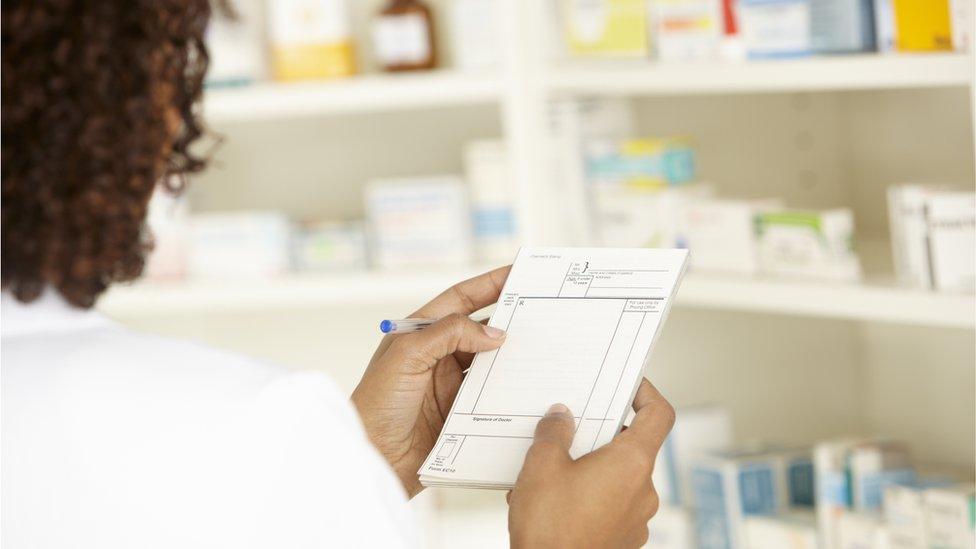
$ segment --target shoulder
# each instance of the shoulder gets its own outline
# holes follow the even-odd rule
[[[202,392],[213,391],[208,397],[253,394],[275,379],[288,373],[287,369],[234,353],[220,350],[198,343],[139,333],[116,325],[106,325],[90,329],[40,333],[23,337],[4,338],[4,374],[15,380],[38,385],[37,389],[71,388],[100,393],[155,394],[178,393],[186,398]]]

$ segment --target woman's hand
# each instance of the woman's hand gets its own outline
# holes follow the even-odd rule
[[[394,469],[410,498],[423,489],[419,482],[417,471],[435,443],[463,379],[462,371],[468,368],[474,353],[497,348],[504,342],[504,331],[479,324],[467,318],[471,313],[496,302],[509,271],[509,267],[503,267],[455,285],[410,316],[418,318],[440,318],[438,322],[422,331],[409,334],[387,336],[380,344],[352,396],[352,401],[358,410],[369,438]]]
[[[569,452],[575,431],[572,413],[563,405],[554,405],[537,426],[534,442],[528,453],[514,489],[509,494],[509,528],[512,547],[558,547],[613,548],[642,546],[648,538],[647,524],[658,509],[658,498],[650,477],[657,454],[674,421],[674,409],[646,379],[641,383],[634,402],[636,416],[630,427],[615,437],[609,444],[576,460],[571,459]]]

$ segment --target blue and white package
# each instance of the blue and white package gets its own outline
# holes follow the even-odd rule
[[[731,416],[728,410],[719,406],[682,407],[677,410],[676,421],[658,456],[654,471],[654,484],[662,503],[678,506],[693,506],[692,467],[695,459],[704,454],[725,449],[731,445],[732,439]]]
[[[744,518],[750,516],[771,516],[776,514],[785,506],[781,494],[786,490],[776,454],[732,451],[714,454],[700,459],[691,471],[696,519],[695,528],[699,549],[741,549],[745,547]]]
[[[816,513],[821,542],[824,549],[834,549],[839,547],[839,525],[841,517],[851,507],[851,487],[848,460],[849,453],[860,441],[855,438],[845,438],[818,443],[813,450],[815,471],[816,501]]]
[[[812,51],[810,40],[811,22],[811,0],[739,0],[738,7],[742,38],[748,59],[767,59],[801,57],[810,55]]]
[[[815,474],[813,461],[810,455],[798,456],[788,461],[786,468],[786,479],[788,491],[788,503],[791,508],[813,508],[815,501]]]
[[[814,52],[827,54],[867,52],[876,50],[875,23],[873,11],[873,0],[813,0],[810,4],[810,20],[811,46]]]
[[[912,485],[916,480],[916,475],[910,461],[907,448],[903,445],[895,442],[879,441],[859,445],[852,450],[848,459],[851,483],[851,507],[858,512],[874,512],[880,510],[885,488],[894,485]]]

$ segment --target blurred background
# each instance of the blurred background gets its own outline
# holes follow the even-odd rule
[[[98,304],[103,312],[136,329],[200,341],[296,368],[324,370],[351,392],[379,339],[378,320],[402,317],[456,281],[511,261],[519,245],[689,247],[694,261],[648,367],[648,376],[678,408],[678,422],[655,472],[664,507],[651,526],[652,547],[815,547],[818,539],[826,547],[972,547],[976,398],[974,232],[973,1],[969,0],[237,0],[209,28],[212,67],[202,109],[215,136],[213,166],[179,199],[157,195],[150,218],[158,244],[144,281],[115,289]],[[496,547],[508,544],[504,493],[429,489],[413,502],[425,547]],[[757,490],[737,474],[758,468],[772,471],[772,484]],[[695,468],[717,471],[725,489],[695,483]]]

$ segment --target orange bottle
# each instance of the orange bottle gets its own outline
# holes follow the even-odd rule
[[[433,20],[430,9],[420,0],[390,0],[377,16],[373,26],[376,58],[383,70],[392,71],[428,70],[434,68],[437,62],[436,58]]]

